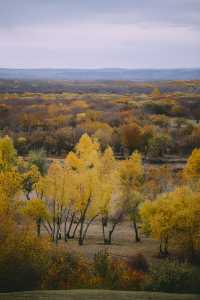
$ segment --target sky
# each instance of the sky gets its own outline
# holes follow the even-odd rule
[[[185,68],[200,67],[200,0],[0,0],[0,68],[131,68]]]

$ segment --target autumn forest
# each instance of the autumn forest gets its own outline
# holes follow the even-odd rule
[[[200,81],[169,81],[142,83],[124,82],[16,81],[0,80],[0,261],[0,292],[31,290],[100,289],[189,293],[200,294],[200,112]]]

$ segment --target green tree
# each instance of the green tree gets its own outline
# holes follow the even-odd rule
[[[45,175],[45,174],[47,171],[47,164],[46,155],[45,151],[41,149],[41,150],[30,151],[28,157],[28,161],[29,165],[35,165],[38,169],[41,174],[41,175]]]

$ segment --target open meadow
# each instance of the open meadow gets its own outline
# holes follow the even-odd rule
[[[62,240],[58,242],[58,247],[67,251],[80,254],[89,258],[93,258],[94,254],[100,251],[107,251],[112,257],[121,258],[126,260],[139,253],[143,255],[147,258],[149,262],[159,259],[159,242],[154,239],[145,237],[145,236],[141,237],[141,242],[137,243],[135,241],[134,231],[130,222],[125,221],[118,225],[118,227],[114,233],[111,245],[105,245],[102,236],[102,229],[99,221],[91,225],[88,231],[87,238],[83,246],[81,247],[77,247],[78,239],[72,239],[65,242]]]

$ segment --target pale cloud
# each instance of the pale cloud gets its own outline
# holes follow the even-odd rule
[[[169,26],[168,27],[144,26],[121,24],[112,24],[108,27],[107,24],[94,24],[87,24],[65,25],[65,24],[53,26],[52,25],[40,27],[41,26],[34,26],[18,27],[10,30],[4,29],[0,29],[0,33],[1,39],[0,43],[1,47],[9,47],[18,46],[20,47],[27,46],[31,48],[44,47],[54,49],[58,49],[61,47],[64,49],[72,49],[75,47],[87,48],[112,47],[118,44],[124,45],[143,42],[145,43],[152,42],[159,42],[159,43],[171,41],[176,43],[183,42],[183,44],[187,43],[200,44],[199,39],[199,31],[183,27],[177,27],[173,28]]]
[[[128,0],[92,1],[88,0],[84,1],[77,0],[71,1],[60,0],[56,1],[49,0],[38,1],[12,0],[0,1],[0,45],[1,49],[0,62],[0,67],[120,67],[140,68],[167,67],[200,67],[200,61],[199,16],[200,0],[169,0],[165,1],[151,0],[132,1]]]

